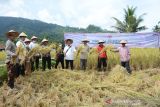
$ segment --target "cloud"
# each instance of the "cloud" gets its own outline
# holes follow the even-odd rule
[[[144,23],[143,21],[142,25],[148,25],[146,26],[150,28],[150,31],[154,25],[159,21],[160,13],[159,15],[158,10],[160,10],[160,5],[159,7],[160,1],[158,0],[147,0],[143,1],[137,0],[131,1],[133,0],[40,0],[42,1],[36,0],[1,0],[0,3],[0,9],[1,7],[0,15],[3,16],[8,16],[21,17],[40,20],[43,21],[50,23],[54,23],[59,24],[65,26],[86,27],[90,24],[93,24],[102,27],[106,29],[112,29],[111,26],[112,26],[116,23],[115,22],[112,18],[112,17],[116,17],[121,20],[123,19],[123,8],[126,8],[127,4],[128,5],[138,6],[136,14],[139,15],[143,13],[147,13],[147,14],[144,18]]]

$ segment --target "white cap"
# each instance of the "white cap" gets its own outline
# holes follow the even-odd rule
[[[125,40],[121,40],[120,43],[121,45],[122,43],[126,44],[128,42]]]
[[[82,42],[89,42],[89,40],[87,39],[83,39]]]
[[[98,43],[105,43],[105,41],[103,40],[99,40]]]

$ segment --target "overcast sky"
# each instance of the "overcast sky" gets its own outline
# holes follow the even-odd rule
[[[137,16],[142,14],[145,13],[148,15],[144,16],[144,23],[143,21],[142,25],[146,25],[149,29],[145,32],[152,31],[153,26],[155,26],[160,20],[160,0],[0,0],[0,16],[7,16],[20,17],[39,20],[50,23],[53,23],[65,26],[81,27],[86,28],[89,24],[93,24],[109,30],[113,29],[112,27],[115,23],[115,22],[112,18],[112,17],[116,17],[120,19],[123,19],[123,8],[127,8],[127,5],[132,6],[137,6],[137,10],[136,12]]]

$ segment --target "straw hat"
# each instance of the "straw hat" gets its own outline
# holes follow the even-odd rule
[[[98,44],[101,43],[105,43],[105,41],[104,40],[100,40],[99,39]]]
[[[31,40],[36,39],[38,38],[36,36],[32,36]]]
[[[48,42],[48,40],[47,39],[43,39],[41,42],[41,43]]]
[[[82,42],[89,42],[89,40],[87,39],[83,39]]]
[[[24,42],[30,42],[32,41],[27,38],[25,38]]]
[[[121,39],[120,44],[127,44],[127,41],[126,40],[122,40]]]
[[[11,30],[7,32],[6,35],[7,36],[13,36],[18,37],[19,33],[17,31]]]
[[[72,44],[73,42],[73,40],[71,39],[66,39],[65,42],[66,44],[69,40]]]
[[[19,34],[19,37],[27,37],[27,35],[23,32]]]

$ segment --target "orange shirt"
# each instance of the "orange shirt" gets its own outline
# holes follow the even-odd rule
[[[107,56],[106,51],[105,51],[101,53],[100,54],[101,51],[104,47],[104,45],[101,45],[100,47],[100,45],[96,48],[98,49],[99,57],[102,58],[107,58]]]

